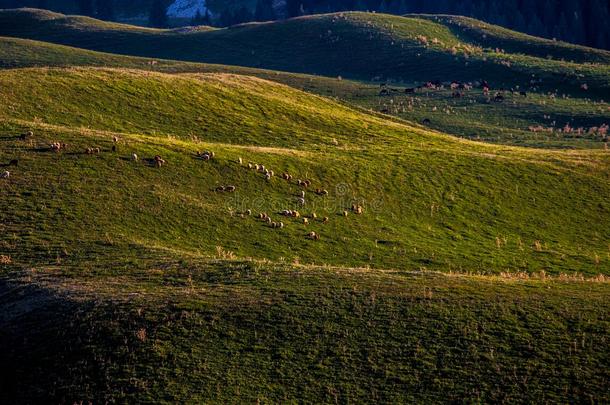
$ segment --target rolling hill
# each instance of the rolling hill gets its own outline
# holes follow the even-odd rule
[[[505,103],[491,103],[479,88],[468,92],[465,97],[458,99],[452,97],[452,90],[428,90],[406,95],[402,86],[391,86],[392,92],[389,96],[380,96],[378,85],[333,78],[234,66],[197,63],[156,59],[152,65],[150,59],[96,52],[44,42],[5,37],[0,37],[0,69],[46,66],[62,67],[77,66],[119,67],[170,73],[232,73],[253,76],[285,84],[298,89],[330,97],[373,111],[383,111],[412,122],[420,122],[426,118],[431,119],[430,127],[460,137],[514,145],[560,148],[604,148],[604,135],[588,132],[589,128],[599,127],[610,122],[610,103],[578,97],[564,97],[541,93],[529,93],[529,97],[509,96]],[[582,133],[567,133],[559,131],[567,124],[576,129],[580,127],[587,129]],[[533,132],[529,128],[551,128],[553,124],[556,129],[552,134],[547,131]]]
[[[2,260],[0,338],[5,396],[14,401],[105,399],[111,401],[192,401],[237,399],[271,401],[305,398],[315,401],[350,400],[461,400],[475,396],[485,400],[606,399],[602,369],[609,353],[598,349],[608,331],[606,292],[610,257],[608,250],[608,154],[602,151],[556,152],[510,148],[463,141],[401,122],[394,122],[279,84],[248,76],[220,73],[178,75],[125,69],[78,68],[5,69],[0,74],[3,104],[0,113],[0,161],[20,160],[2,184],[3,199],[0,212]],[[326,188],[328,197],[306,190],[306,206],[298,207],[299,186],[278,177],[283,170],[313,181],[312,189]],[[277,173],[270,181],[246,166],[248,161],[262,163]],[[254,216],[263,210],[286,226],[276,230]],[[310,217],[308,225],[277,212],[295,208]],[[210,162],[196,158],[195,152],[208,148],[217,154]],[[364,206],[364,214],[341,216],[355,202]],[[67,143],[67,150],[54,153],[47,148],[51,142]],[[148,160],[159,153],[168,163],[157,169]],[[235,193],[213,191],[220,185],[236,185]],[[34,136],[23,142],[16,135],[32,129]],[[442,275],[436,272],[489,274],[485,276]],[[306,238],[312,230],[322,237],[318,241]],[[100,154],[85,154],[86,148],[98,148]],[[524,364],[523,349],[532,354]]]
[[[278,242],[290,236],[292,256],[308,263],[399,268],[425,267],[443,270],[464,268],[494,274],[507,268],[534,271],[598,273],[595,257],[603,257],[607,248],[607,228],[608,154],[603,151],[566,154],[493,147],[464,141],[362,113],[339,104],[280,85],[243,76],[220,74],[171,76],[152,72],[88,69],[3,70],[0,75],[4,103],[0,111],[9,147],[2,152],[3,161],[16,157],[23,161],[21,170],[50,158],[47,164],[58,165],[57,154],[34,154],[9,137],[34,125],[41,131],[41,140],[33,145],[35,150],[54,140],[75,145],[76,151],[63,156],[79,182],[78,170],[94,170],[99,175],[111,176],[114,161],[125,171],[111,199],[103,195],[96,206],[97,186],[73,196],[69,211],[77,225],[96,217],[99,234],[123,235],[126,241],[146,241],[171,248],[200,250],[211,254],[217,245],[248,257],[280,259],[287,252]],[[277,172],[290,171],[300,178],[313,178],[316,188],[328,189],[335,198],[346,200],[332,204],[310,192],[312,209],[331,220],[332,250],[311,243],[301,236],[309,227],[297,226],[278,232],[262,227],[269,236],[258,241],[258,222],[238,218],[246,208],[270,213],[295,206],[298,189],[279,179],[269,182],[233,162],[246,153],[250,161],[263,162]],[[176,168],[157,172],[152,191],[143,186],[144,167],[116,159],[134,152],[143,156],[166,155]],[[31,176],[20,176],[18,170],[9,184],[8,207],[17,207],[23,189],[45,190],[36,183],[26,186],[30,180],[48,181],[34,170]],[[111,135],[119,132],[129,142],[123,155],[106,154],[93,160],[79,154],[88,144],[108,149]],[[355,201],[367,202],[375,211],[370,220],[335,218]],[[18,214],[9,209],[2,214],[7,233],[29,232]],[[195,150],[216,147],[223,158],[206,166],[193,158]],[[209,191],[222,184],[238,184],[240,191],[230,197]],[[83,233],[65,225],[65,238]],[[139,200],[150,200],[138,221]],[[133,187],[142,194],[139,198],[122,192]],[[174,231],[157,235],[152,231],[158,226]],[[167,199],[160,213],[152,202]],[[195,230],[217,224],[203,236]],[[580,159],[594,159],[595,165],[580,165]],[[139,139],[152,143],[138,152]],[[546,246],[541,249],[531,248],[536,240]],[[163,187],[158,176],[165,176],[169,186]],[[115,209],[102,210],[115,199]],[[257,210],[255,206],[266,195],[266,201]],[[325,228],[315,225],[310,228],[319,232]],[[26,250],[18,249],[10,254],[18,255]],[[51,236],[60,231],[50,226]],[[336,189],[347,194],[334,195]]]
[[[409,83],[433,80],[449,81],[454,80],[470,81],[486,79],[498,86],[528,85],[532,77],[542,80],[543,89],[559,89],[581,95],[580,85],[587,83],[590,89],[586,94],[604,97],[610,88],[609,77],[610,52],[539,39],[464,19],[431,18],[427,16],[400,17],[380,14],[342,13],[297,18],[278,22],[246,24],[223,29],[196,28],[191,30],[154,30],[103,22],[84,17],[71,16],[31,9],[4,10],[0,14],[0,35],[27,38],[101,51],[149,57],[245,66],[363,80],[393,80]]]
[[[50,43],[0,36],[0,365],[0,403],[189,403],[232,402],[282,403],[413,402],[609,402],[608,365],[610,246],[610,155],[598,139],[556,139],[588,149],[548,150],[475,142],[433,130],[446,128],[455,135],[498,136],[505,142],[548,142],[516,130],[553,119],[596,126],[608,118],[607,103],[584,97],[603,93],[607,77],[604,53],[555,44],[554,50],[597,63],[542,62],[533,49],[515,57],[532,62],[551,79],[555,69],[589,69],[599,76],[584,96],[574,83],[564,83],[566,98],[536,92],[525,98],[508,96],[504,104],[486,102],[479,88],[458,101],[446,90],[404,94],[405,83],[387,85],[400,91],[380,97],[378,84],[245,67],[158,59],[149,43],[159,40],[155,53],[180,56],[174,41],[198,37],[195,42],[185,41],[183,51],[211,35],[244,35],[292,24],[296,35],[307,35],[293,24],[352,24],[366,14],[333,15],[224,30],[187,33],[135,29],[91,20],[46,13],[37,34],[25,34],[35,11],[0,11],[0,31],[8,15],[20,16],[21,37],[45,37]],[[443,41],[467,35],[445,17],[418,16],[397,20],[449,33]],[[71,42],[84,48],[103,48],[111,42],[139,58],[58,45]],[[268,178],[253,165],[263,165],[275,174]],[[491,70],[498,83],[509,73]],[[257,217],[266,212],[279,228]],[[203,159],[198,151],[214,151],[213,159]],[[298,72],[296,59],[281,62]],[[299,217],[282,215],[283,210],[299,210]],[[433,119],[429,127],[418,124],[425,116]],[[157,155],[166,162],[159,167],[154,163]],[[409,37],[398,29],[390,35]]]

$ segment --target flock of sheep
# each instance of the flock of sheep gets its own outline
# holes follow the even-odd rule
[[[304,225],[308,225],[312,222],[317,220],[323,224],[328,224],[331,218],[327,217],[319,218],[315,212],[312,212],[308,215],[303,215],[297,210],[286,209],[276,213],[286,218],[291,218],[297,220]],[[294,179],[290,173],[284,172],[280,177],[284,180],[299,187],[296,202],[301,207],[306,206],[306,192],[312,184],[312,181],[308,179]],[[264,176],[266,181],[271,181],[275,176],[275,172],[262,164],[251,162],[245,165],[241,157],[236,161],[239,165]],[[287,225],[282,221],[274,221],[268,213],[264,212],[260,212],[254,217],[265,223],[270,227],[274,229],[282,229]],[[236,186],[232,185],[222,185],[215,188],[215,192],[232,192],[236,191]],[[207,151],[205,152],[197,152],[196,156],[206,161],[214,158],[215,153]],[[330,193],[325,189],[317,188],[311,192],[319,196],[326,196]],[[351,209],[356,215],[361,215],[364,211],[362,206],[353,204]],[[313,240],[320,240],[320,235],[314,231],[307,233],[307,238]],[[240,215],[243,218],[254,215],[251,209],[248,209]],[[349,212],[346,209],[341,215],[348,216]]]
[[[306,191],[312,186],[312,181],[308,179],[295,179],[293,182],[293,177],[289,172],[285,172],[280,175],[283,180],[300,188],[296,201],[300,207],[306,206]],[[318,221],[323,224],[328,224],[331,218],[325,217],[319,218],[317,214],[313,212],[308,215],[303,215],[297,210],[286,209],[276,213],[286,218],[292,218],[297,220],[304,225],[308,225],[314,221]],[[266,180],[270,182],[275,176],[275,172],[261,164],[251,162],[244,166],[243,158],[239,157],[237,163],[241,166],[263,175]],[[255,217],[275,229],[282,229],[287,225],[281,221],[273,221],[271,217],[265,212],[261,212]],[[60,142],[53,142],[48,145],[48,150],[57,153],[68,149],[68,145]],[[196,157],[204,161],[210,161],[216,157],[215,153],[211,151],[206,151],[202,152],[196,152]],[[219,193],[231,193],[236,191],[237,187],[234,185],[219,185],[214,190]],[[155,167],[160,168],[168,162],[159,155],[155,155],[150,161]],[[310,191],[316,195],[322,197],[329,195],[328,190],[321,188],[317,188]],[[99,154],[103,151],[98,147],[87,147],[84,152],[89,155],[94,154]],[[354,214],[361,215],[364,211],[362,206],[353,204],[350,209]],[[307,234],[307,238],[313,240],[319,240],[320,236],[317,232],[312,231]],[[26,140],[34,136],[31,130],[19,136],[20,140]],[[112,152],[117,152],[118,137],[114,136],[113,140]],[[11,174],[8,170],[0,173],[0,179],[8,179]],[[244,217],[253,215],[252,210],[249,209],[240,215]],[[131,160],[137,162],[139,159],[138,154],[132,153]],[[13,159],[8,166],[18,166],[18,161]],[[345,210],[340,214],[346,218],[349,214],[349,210]]]

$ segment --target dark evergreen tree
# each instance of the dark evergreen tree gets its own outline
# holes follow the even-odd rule
[[[209,10],[206,9],[206,11],[203,18],[203,25],[211,26],[212,24],[212,19]]]
[[[251,21],[253,21],[254,16],[253,15],[245,6],[241,6],[234,15],[233,18],[233,23],[235,24],[239,24]]]
[[[276,17],[273,7],[272,0],[257,0],[254,17],[255,21],[267,21],[274,20]]]
[[[204,19],[199,9],[198,9],[195,16],[191,19],[190,24],[192,26],[204,25],[203,24],[203,19]]]
[[[167,28],[169,25],[167,13],[167,10],[164,4],[163,0],[154,0],[151,5],[149,16],[149,26],[156,28]]]
[[[234,24],[234,19],[233,14],[230,9],[226,9],[221,12],[220,17],[218,22],[220,26],[225,27],[230,26]]]
[[[103,20],[107,20],[111,21],[115,19],[115,7],[114,0],[97,0],[96,8],[97,10],[96,17]]]
[[[79,13],[82,15],[89,16],[93,16],[95,15],[93,1],[91,0],[80,0],[78,1],[78,5]]]

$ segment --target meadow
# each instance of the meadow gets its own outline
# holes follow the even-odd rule
[[[610,274],[610,155],[602,132],[558,132],[559,127],[601,127],[610,120],[606,94],[610,81],[607,52],[536,39],[473,21],[439,16],[394,17],[351,12],[218,30],[203,28],[190,32],[151,30],[31,10],[0,11],[0,68],[0,174],[0,226],[0,390],[3,403],[73,402],[322,402],[608,402],[608,278]],[[533,71],[543,82],[525,96],[505,90],[505,101],[492,103],[479,87],[456,99],[449,88],[406,90],[449,72],[458,80],[479,80],[483,71],[496,90],[529,82]],[[266,47],[265,36],[288,42],[287,33],[333,44],[338,53],[321,57],[326,48],[315,42],[316,55],[302,48]],[[375,66],[360,55],[347,65],[333,60],[344,51],[372,53],[386,61]],[[459,47],[479,70],[460,70],[451,49]],[[254,54],[235,54],[245,39],[262,45]],[[489,59],[511,57],[516,65],[488,67]],[[529,128],[554,122],[554,133],[532,132]],[[423,49],[421,35],[439,40]],[[273,227],[258,215],[264,214],[284,227]],[[202,150],[215,152],[213,159],[202,159]],[[285,210],[299,211],[298,218],[281,214]],[[411,63],[413,52],[426,56]],[[358,39],[370,33],[372,43]],[[581,88],[585,71],[588,90]],[[157,168],[155,155],[166,163]],[[311,62],[325,60],[324,68]]]

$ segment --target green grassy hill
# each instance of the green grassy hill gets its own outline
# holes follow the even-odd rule
[[[0,37],[0,68],[10,68],[52,66],[58,67],[81,66],[120,67],[170,73],[234,73],[254,76],[288,85],[295,88],[338,99],[369,110],[384,111],[410,121],[420,122],[426,118],[431,119],[430,127],[450,134],[467,138],[507,144],[544,147],[581,148],[604,148],[604,136],[596,133],[588,133],[588,128],[601,126],[610,122],[610,104],[585,98],[571,97],[567,98],[531,93],[526,99],[518,95],[509,96],[505,103],[488,102],[481,90],[469,91],[466,98],[454,99],[450,89],[439,91],[424,91],[413,94],[404,94],[404,87],[391,86],[399,91],[380,98],[378,85],[324,77],[233,66],[162,60],[155,60],[156,64],[150,65],[151,59],[102,53],[36,41],[4,37]],[[554,124],[557,130],[569,124],[574,128],[586,128],[585,133],[543,132],[530,132],[529,127],[549,127]]]
[[[247,24],[219,30],[197,29],[192,31],[152,30],[102,22],[83,17],[65,16],[31,9],[4,10],[0,14],[0,35],[23,37],[95,50],[140,56],[246,66],[365,80],[395,80],[408,83],[432,80],[479,80],[483,78],[498,86],[527,85],[533,75],[542,80],[545,90],[559,88],[579,95],[581,84],[586,83],[591,87],[587,94],[603,97],[610,90],[609,73],[610,52],[536,39],[506,30],[486,28],[490,33],[483,42],[473,39],[474,34],[458,36],[454,23],[441,18],[437,21],[428,17],[402,17],[378,14],[344,13],[313,16],[269,23]],[[540,51],[554,59],[540,58]],[[508,53],[498,52],[495,48],[505,48]],[[558,59],[565,59],[572,62],[562,62]]]
[[[285,86],[243,76],[215,74],[177,76],[122,70],[74,69],[39,69],[0,71],[4,143],[0,158],[5,162],[18,157],[21,163],[5,186],[7,209],[1,214],[6,233],[32,244],[30,249],[16,248],[9,253],[28,262],[28,252],[37,252],[48,243],[56,252],[85,237],[93,243],[110,235],[118,241],[212,254],[218,245],[243,257],[297,260],[308,263],[393,268],[421,268],[498,273],[505,270],[598,273],[607,265],[608,153],[588,151],[565,153],[520,150],[466,142],[398,122],[394,123]],[[312,178],[314,187],[331,191],[327,199],[308,191],[303,213],[330,217],[329,225],[315,221],[308,227],[286,218],[287,229],[277,231],[251,218],[239,218],[242,211],[266,212],[279,222],[278,210],[295,208],[299,187],[276,177],[270,182],[235,162],[239,157],[271,167],[278,174],[288,170],[297,178]],[[143,158],[161,154],[171,163],[160,171],[128,161],[134,151]],[[119,154],[83,155],[84,148],[97,146],[109,151],[112,133],[125,140]],[[65,194],[44,187],[50,167],[61,176]],[[195,159],[194,152],[202,149],[216,149],[219,158],[209,164]],[[340,214],[359,200],[370,214],[341,218]],[[45,153],[45,146],[54,140],[72,145],[68,153]],[[30,144],[12,137],[31,127],[39,134]],[[54,204],[41,212],[23,206],[50,198]],[[238,186],[236,194],[214,193],[214,188],[224,183]],[[326,242],[313,243],[304,237],[312,230],[321,233]],[[71,219],[59,229],[52,225],[66,214]],[[104,177],[116,185],[101,194]],[[81,182],[84,172],[94,175],[92,182]],[[39,228],[44,217],[50,221],[47,228]],[[167,231],[156,234],[158,226]],[[31,232],[36,238],[24,238]]]
[[[316,268],[218,259],[210,262],[183,256],[167,256],[133,264],[122,257],[103,256],[109,261],[84,261],[74,267],[61,263],[18,273],[10,284],[0,281],[0,342],[1,348],[0,390],[6,403],[103,401],[136,403],[217,402],[308,402],[323,403],[366,402],[586,402],[607,402],[610,397],[607,385],[609,352],[606,343],[609,332],[607,282],[493,279],[425,274],[413,275],[362,269]],[[101,277],[99,272],[112,266],[113,276]]]
[[[553,100],[539,93],[496,106],[481,100],[465,109],[445,91],[379,97],[379,86],[360,82],[240,67],[121,56],[17,38],[0,38],[0,173],[11,172],[0,184],[0,403],[194,403],[217,402],[275,403],[420,402],[608,402],[609,322],[608,279],[610,275],[610,153],[604,149],[546,150],[480,143],[449,136],[413,122],[432,117],[432,127],[453,129],[455,136],[496,134],[511,143],[506,129],[536,124],[547,114],[592,125],[608,118],[607,103],[573,97]],[[388,112],[411,121],[376,112],[413,98],[413,107]],[[247,164],[262,164],[276,173],[270,180]],[[278,229],[255,217],[263,211],[285,227]],[[216,158],[204,162],[195,152],[213,150]],[[300,219],[281,216],[285,209],[299,209]],[[150,35],[181,37],[186,34],[151,31]],[[49,147],[54,141],[67,145],[56,153]],[[600,145],[599,139],[582,140],[581,146]],[[310,188],[299,187],[297,179],[311,179]],[[218,192],[216,187],[232,185],[236,192]],[[361,216],[351,211],[352,203],[365,208]],[[449,104],[454,113],[431,110]],[[295,176],[290,182],[280,177],[284,171]],[[155,154],[167,161],[155,168]],[[24,140],[19,136],[30,129],[34,136]],[[316,188],[328,190],[328,196],[316,195]],[[483,98],[478,89],[468,97]],[[305,206],[298,201],[305,190]],[[307,237],[313,230],[321,239]]]

